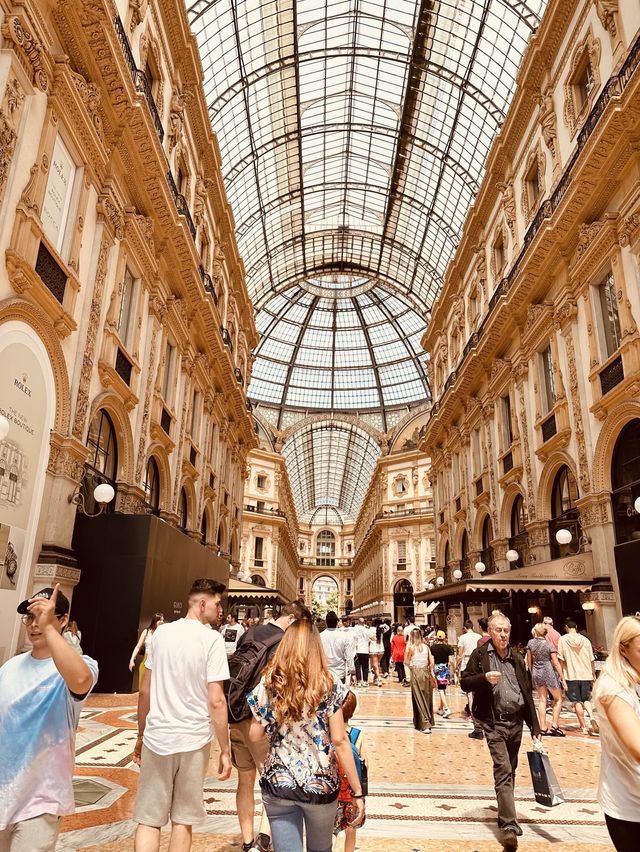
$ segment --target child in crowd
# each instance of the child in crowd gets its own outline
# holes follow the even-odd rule
[[[404,664],[406,646],[406,642],[404,634],[404,630],[401,624],[396,627],[396,632],[391,641],[391,653],[399,683],[401,683],[405,686],[409,686],[406,676]]]
[[[356,843],[356,828],[351,824],[356,817],[356,812],[353,806],[350,787],[342,767],[338,760],[341,776],[341,786],[338,798],[338,806],[335,823],[334,832],[335,838],[333,848],[334,852],[354,852]],[[357,699],[354,691],[349,691],[342,705],[342,711],[347,733],[358,754],[363,768],[366,763],[366,757],[363,744],[363,734],[361,730],[350,725],[350,721],[357,707]],[[343,830],[344,834],[339,836]]]

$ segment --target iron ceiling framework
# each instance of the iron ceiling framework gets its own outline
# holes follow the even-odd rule
[[[344,523],[353,523],[357,518],[380,453],[380,447],[374,438],[356,426],[335,421],[328,420],[323,422],[308,424],[296,432],[285,442],[282,452],[289,470],[296,473],[290,480],[299,520],[306,523],[322,521],[316,514],[319,507],[329,507],[336,510],[337,517]]]
[[[249,396],[272,413],[268,420],[281,426],[285,410],[328,411],[327,427],[303,427],[284,447],[300,518],[310,517],[317,506],[330,505],[352,519],[375,465],[372,438],[354,437],[330,419],[330,411],[379,411],[386,431],[385,412],[429,398],[419,345],[425,314],[437,297],[483,175],[488,151],[507,111],[524,51],[540,20],[547,0],[222,0],[187,0],[188,13],[202,56],[205,94],[221,151],[227,193],[234,212],[237,239],[261,334]],[[346,453],[330,476],[327,448]]]
[[[375,279],[393,282],[426,309],[435,299],[481,178],[488,150],[507,110],[523,52],[540,19],[545,0],[392,0],[197,0],[189,5],[190,20],[201,50],[207,101],[221,148],[228,194],[234,210],[240,252],[245,261],[249,291],[258,308],[293,279],[315,276],[319,270],[358,270]]]

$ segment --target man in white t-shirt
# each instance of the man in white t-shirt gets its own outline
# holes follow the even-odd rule
[[[81,655],[61,636],[68,622],[69,602],[57,584],[55,588],[46,588],[17,606],[33,649],[8,660],[0,670],[0,850],[6,852],[51,852],[55,849],[61,817],[75,812],[72,779],[75,756],[75,733],[84,701],[97,681],[98,669],[96,661],[85,655]]]
[[[232,767],[231,763],[226,701],[222,684],[230,676],[222,635],[210,627],[219,623],[221,615],[221,596],[225,589],[223,584],[207,578],[194,581],[190,590],[187,617],[166,625],[158,632],[148,656],[138,704],[138,722],[139,734],[133,758],[141,767],[133,819],[137,824],[134,852],[158,852],[160,844],[160,829],[171,819],[170,848],[187,852],[191,847],[192,824],[204,820],[203,783],[208,765],[213,726],[220,749],[218,776],[220,780],[229,779]]]
[[[473,630],[473,622],[468,618],[464,623],[464,631],[460,636],[458,640],[457,652],[457,660],[458,678],[460,678],[467,665],[472,652],[476,649],[481,636]],[[471,716],[472,694],[468,699],[464,709],[465,715]]]
[[[227,657],[231,657],[237,649],[238,642],[240,638],[245,632],[244,626],[238,624],[234,614],[230,612],[227,617],[225,626],[220,629],[224,640]]]
[[[358,686],[364,687],[368,687],[369,665],[369,628],[362,616],[352,631],[352,636],[355,647],[355,661],[356,677]]]

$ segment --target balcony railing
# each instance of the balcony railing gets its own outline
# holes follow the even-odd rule
[[[191,216],[186,199],[179,191],[174,179],[172,172],[169,170],[166,175],[166,178],[178,213],[186,218],[189,230],[194,241],[196,237],[196,228]]]
[[[531,553],[529,543],[528,533],[525,531],[509,538],[509,549],[514,550],[520,555],[517,561],[509,563],[511,569],[516,568],[523,567],[531,562]]]
[[[578,516],[578,510],[571,510],[564,515],[549,521],[549,535],[551,558],[556,559],[565,558],[569,556],[575,555],[584,549],[585,537]],[[557,542],[556,533],[561,529],[570,531],[572,535],[572,540],[567,545],[562,545]]]
[[[270,515],[274,515],[280,517],[287,517],[284,511],[277,507],[259,507],[254,505],[248,504],[244,504],[244,510],[248,512],[258,513],[263,514]]]
[[[516,280],[529,247],[537,235],[545,220],[550,218],[558,208],[569,188],[576,165],[581,155],[605,110],[613,98],[621,95],[640,63],[640,36],[638,36],[620,72],[610,78],[594,105],[578,136],[576,147],[553,194],[540,207],[525,235],[521,249],[507,276],[501,280],[490,299],[487,312],[480,326],[473,336],[473,345],[470,338],[464,349],[462,357],[455,370],[446,380],[441,396],[432,406],[432,415],[437,414],[441,407],[446,394],[455,382],[455,379],[466,359],[482,337],[502,296],[506,294]]]
[[[492,547],[488,547],[481,550],[480,561],[484,563],[486,567],[484,574],[493,574],[496,570],[496,566],[495,559]]]
[[[381,511],[376,514],[374,520],[385,519],[399,517],[420,516],[433,515],[433,508],[418,507],[420,508],[389,509]]]
[[[221,325],[220,331],[223,342],[229,349],[232,354],[233,352],[233,342],[230,334],[227,328]]]
[[[215,290],[211,276],[207,273],[202,265],[200,265],[199,270],[205,291],[211,296],[216,306],[219,304],[219,298]]]
[[[543,442],[545,442],[557,434],[557,426],[556,421],[555,414],[551,414],[547,419],[542,422],[541,426],[541,430]]]
[[[601,386],[601,392],[603,396],[605,395],[624,380],[624,369],[621,355],[619,356],[601,370],[599,375]]]
[[[144,93],[150,113],[161,144],[164,138],[164,130],[160,116],[155,103],[149,82],[144,72],[137,68],[130,44],[120,17],[117,14],[114,20],[114,24],[136,91]]]

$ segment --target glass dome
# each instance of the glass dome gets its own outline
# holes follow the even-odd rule
[[[357,411],[392,408],[397,405],[423,401],[429,397],[426,369],[421,357],[420,339],[426,323],[406,300],[381,284],[342,275],[335,295],[322,278],[293,286],[269,300],[256,318],[261,341],[257,348],[249,394],[254,401],[276,406],[314,411]]]

